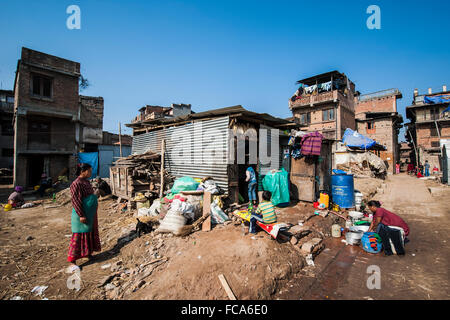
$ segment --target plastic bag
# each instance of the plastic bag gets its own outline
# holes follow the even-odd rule
[[[218,194],[219,192],[219,190],[216,184],[212,179],[208,179],[199,185],[198,188],[199,190],[203,190],[211,193],[212,194]]]
[[[284,203],[289,203],[290,201],[288,182],[288,173],[282,167],[281,171],[271,172],[266,174],[263,180],[263,189],[271,192],[272,196],[271,201],[273,205],[276,205]]]
[[[193,191],[197,190],[199,183],[192,178],[193,177],[186,176],[176,179],[171,190],[171,193],[174,194],[180,193],[182,191]]]
[[[169,210],[162,221],[161,221],[160,225],[157,230],[158,233],[166,233],[168,232],[177,235],[180,231],[187,221],[186,217],[182,213],[182,205],[186,202],[182,202],[177,199],[173,201],[171,206]]]
[[[211,223],[214,224],[221,224],[229,220],[228,216],[223,212],[216,202],[212,202],[214,203],[211,203]]]

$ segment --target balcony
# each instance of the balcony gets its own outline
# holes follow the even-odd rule
[[[338,100],[338,90],[334,90],[334,91],[325,92],[317,94],[313,94],[305,96],[303,96],[293,102],[290,99],[289,101],[290,110],[291,109],[307,106],[311,106],[324,103],[336,101]]]
[[[438,122],[445,121],[450,121],[450,117],[448,113],[440,113],[426,114],[426,115],[422,113],[423,114],[417,114],[416,123],[428,123],[438,121]]]

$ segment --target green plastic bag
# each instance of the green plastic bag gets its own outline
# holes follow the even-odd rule
[[[173,194],[177,194],[181,192],[182,191],[193,191],[197,190],[199,183],[195,181],[192,177],[188,176],[186,176],[176,179],[171,190],[172,195]]]
[[[268,172],[265,176],[263,180],[263,189],[271,192],[272,194],[271,201],[273,205],[276,205],[284,203],[289,203],[290,201],[288,182],[288,174],[283,167],[281,170],[274,173]]]

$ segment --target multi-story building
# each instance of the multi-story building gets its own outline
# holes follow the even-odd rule
[[[367,94],[359,95],[355,107],[355,118],[357,131],[362,134],[376,141],[387,149],[378,153],[382,160],[384,160],[388,167],[388,172],[395,173],[395,165],[400,159],[398,139],[399,130],[403,127],[403,117],[397,111],[397,100],[402,98],[402,93],[397,89],[390,89]]]
[[[293,114],[296,123],[302,125],[304,131],[319,131],[327,139],[341,140],[346,128],[355,129],[355,98],[357,94],[355,90],[355,84],[349,80],[346,75],[337,71],[333,71],[297,81],[300,86],[296,93],[291,98],[289,102],[289,107]]]
[[[171,107],[153,106],[147,105],[139,109],[140,114],[132,120],[132,123],[136,123],[143,122],[147,120],[152,120],[160,118],[173,118],[184,115],[192,113],[191,108],[191,104],[171,104]]]
[[[63,173],[73,179],[77,160],[76,156],[79,151],[86,148],[95,151],[95,144],[102,144],[103,136],[102,132],[103,116],[103,98],[79,96],[80,63],[75,62],[22,47],[21,57],[17,64],[17,68],[14,86],[14,185],[30,186],[37,185],[43,172],[54,179]]]
[[[440,168],[439,157],[441,153],[440,140],[450,139],[450,112],[443,112],[449,107],[450,99],[450,91],[447,91],[447,87],[443,85],[442,91],[434,93],[429,88],[427,94],[420,95],[417,89],[414,90],[414,98],[411,106],[406,107],[406,116],[411,122],[407,124],[406,137],[411,143],[415,149],[414,155],[418,164],[424,164],[427,159],[430,164],[431,168],[435,167]]]
[[[14,132],[13,125],[14,103],[14,92],[11,90],[0,90],[0,168],[4,168],[13,169],[14,157]]]
[[[413,149],[408,142],[401,142],[399,147],[400,153],[400,159],[401,171],[406,171],[408,162],[409,163],[412,163],[413,156]]]

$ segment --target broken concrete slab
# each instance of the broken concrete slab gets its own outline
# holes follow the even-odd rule
[[[319,246],[322,242],[322,239],[318,238],[314,238],[309,241],[303,244],[301,248],[301,251],[307,254],[309,254],[313,253],[315,247]]]

